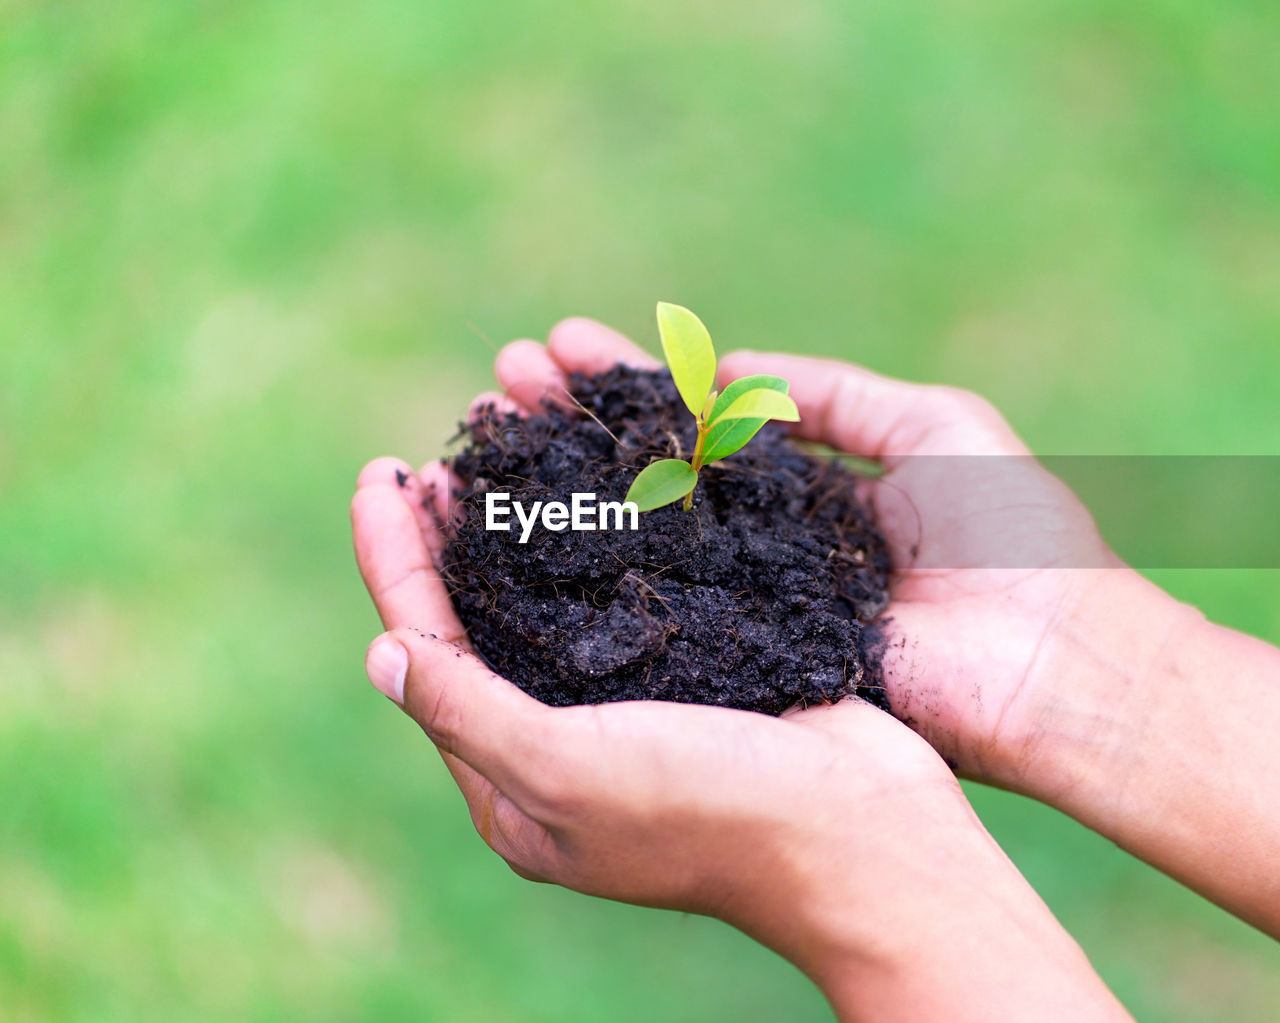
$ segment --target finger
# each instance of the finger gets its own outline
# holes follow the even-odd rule
[[[844,740],[856,743],[860,733],[866,728],[867,715],[884,714],[880,709],[859,698],[846,697],[836,702],[792,707],[781,716],[784,720],[820,730]]]
[[[373,483],[358,490],[352,500],[351,511],[356,557],[360,572],[385,627],[416,626],[458,644],[466,644],[465,632],[454,610],[445,586],[434,564],[422,529],[415,515],[394,484]]]
[[[412,628],[401,628],[377,638],[371,646],[367,662],[373,684],[408,713],[443,752],[455,756],[521,804],[523,797],[536,799],[551,766],[561,732],[554,711],[491,671],[479,658],[442,639]]]
[[[525,409],[518,403],[505,393],[494,391],[480,393],[471,403],[468,413],[468,422],[473,424],[485,414],[491,412],[499,415],[512,414],[522,415],[527,414]]]
[[[425,463],[419,471],[418,475],[428,499],[440,516],[446,520],[454,499],[462,489],[462,482],[445,461],[438,459]]]
[[[427,491],[420,476],[402,459],[386,456],[371,460],[362,470],[357,479],[357,489],[376,483],[394,485],[412,512],[425,537],[433,537],[438,534],[438,522]]]
[[[620,333],[594,320],[579,317],[561,321],[550,332],[547,348],[553,360],[565,373],[580,372],[587,374],[603,373],[618,363],[641,369],[655,369],[661,365],[660,361]]]
[[[918,384],[893,379],[841,361],[777,354],[740,351],[725,356],[717,373],[722,384],[741,376],[767,372],[785,378],[802,417],[793,432],[808,439],[824,442],[844,451],[881,460],[891,465],[906,455],[1001,454],[1024,454],[1028,451],[994,408],[975,394],[950,387]]]
[[[458,498],[462,491],[462,483],[443,460],[435,460],[424,465],[418,474],[424,493],[424,498],[432,518],[434,529],[424,532],[424,539],[429,550],[437,561],[447,541],[450,532],[457,524],[462,510]]]
[[[545,346],[531,340],[520,340],[509,343],[500,350],[495,360],[495,375],[511,400],[530,412],[541,411],[544,400],[567,403],[567,381],[565,375],[552,358]]]

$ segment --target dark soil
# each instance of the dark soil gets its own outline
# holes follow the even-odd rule
[[[668,374],[617,367],[598,377],[573,377],[570,390],[591,415],[554,408],[526,419],[490,411],[464,431],[470,443],[452,462],[466,488],[455,500],[451,537],[442,564],[456,607],[479,653],[497,671],[549,705],[646,699],[702,703],[778,714],[793,705],[835,701],[852,693],[886,708],[881,680],[879,631],[870,623],[886,608],[889,557],[869,512],[854,499],[854,476],[837,461],[803,452],[775,425],[766,426],[742,451],[702,471],[691,513],[678,503],[640,515],[636,531],[554,532],[536,526],[526,545],[515,532],[485,531],[484,494],[503,487],[528,508],[537,500],[568,501],[575,490],[620,502],[636,473],[656,457],[689,456],[695,427]]]

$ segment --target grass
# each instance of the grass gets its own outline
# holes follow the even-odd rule
[[[450,4],[432,1],[55,4],[0,1],[0,915],[0,1014],[10,1020],[270,1019],[611,1020],[828,1019],[824,1005],[791,968],[714,922],[610,905],[521,882],[481,848],[443,771],[361,677],[362,648],[377,629],[349,557],[345,503],[361,462],[384,450],[423,460],[438,453],[469,393],[486,386],[493,347],[574,312],[599,316],[651,342],[652,301],[664,296],[698,309],[722,344],[850,356],[885,372],[976,387],[994,399],[1038,451],[1275,453],[1280,323],[1280,11],[1262,2],[849,3],[825,0],[771,7],[710,2]],[[1002,793],[972,790],[982,816],[1134,1011],[1152,1021],[1273,1019],[1280,1010],[1280,949],[1054,813]],[[1274,574],[1181,572],[1159,580],[1220,619],[1280,641],[1280,594]]]

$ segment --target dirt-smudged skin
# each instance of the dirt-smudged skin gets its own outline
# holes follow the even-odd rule
[[[484,494],[500,487],[530,508],[537,501],[569,501],[572,492],[594,492],[599,500],[620,501],[637,472],[655,458],[690,455],[695,430],[668,374],[616,367],[601,376],[571,379],[571,391],[592,416],[553,408],[529,418],[489,413],[467,430],[469,444],[453,461],[454,471],[468,484],[455,499],[453,534],[443,554],[443,570],[462,621],[478,650],[496,670],[547,704],[561,705],[648,698],[736,707],[777,715],[794,704],[834,701],[853,692],[883,707],[877,630],[870,623],[887,605],[888,554],[883,539],[853,495],[854,477],[838,463],[801,452],[777,426],[769,425],[739,453],[702,471],[691,513],[675,504],[640,515],[638,531],[534,531],[523,546],[517,532],[485,531]]]

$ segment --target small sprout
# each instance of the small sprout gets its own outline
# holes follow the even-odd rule
[[[697,482],[697,472],[690,463],[680,459],[667,458],[654,461],[639,473],[629,489],[624,501],[635,501],[640,511],[647,511],[670,503],[691,494]]]
[[[700,469],[741,449],[770,420],[797,422],[800,416],[793,400],[788,396],[789,384],[782,378],[769,375],[755,375],[734,380],[720,393],[713,389],[717,360],[710,336],[700,319],[687,308],[660,301],[656,310],[663,352],[682,400],[697,420],[697,440],[691,461],[669,458],[657,460],[641,471],[632,483],[624,500],[635,503],[640,511],[648,511],[684,498],[684,510],[690,510]]]

